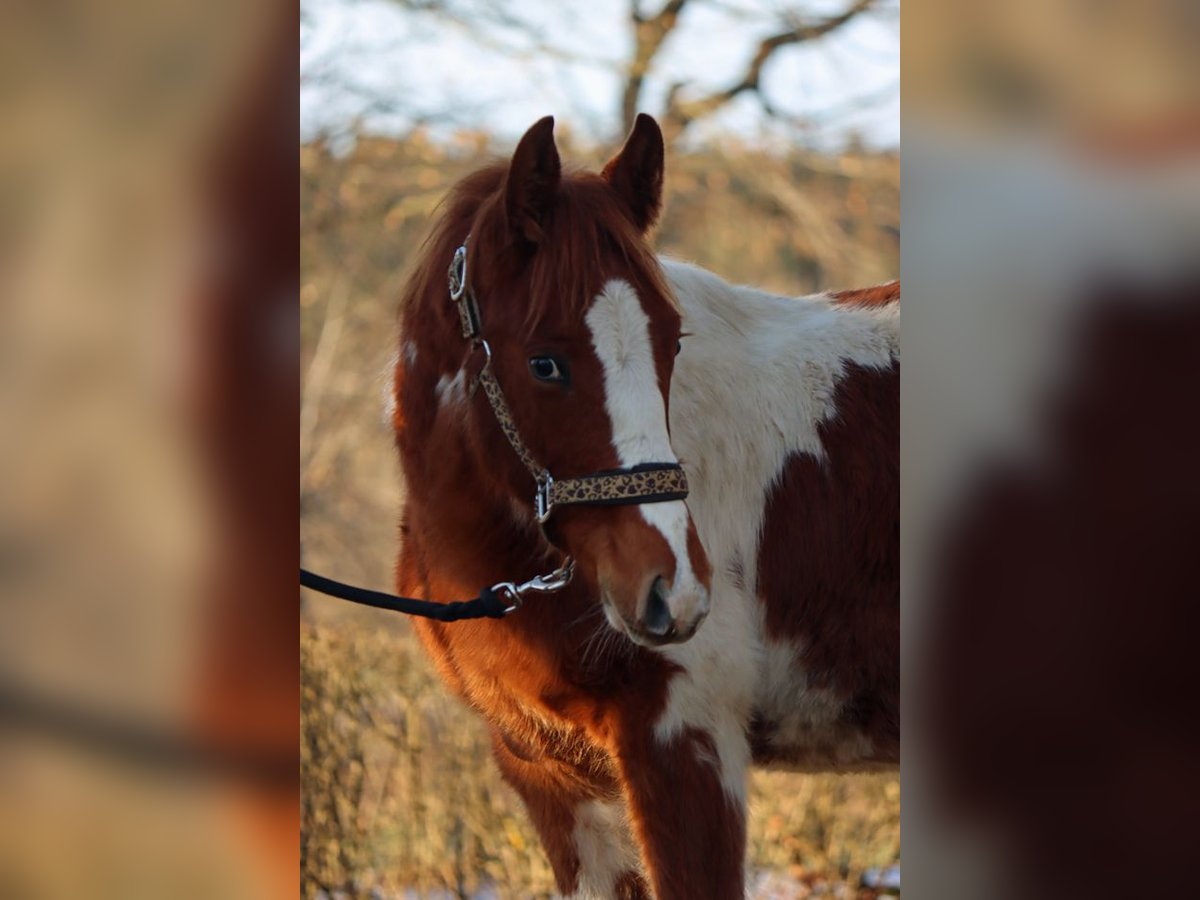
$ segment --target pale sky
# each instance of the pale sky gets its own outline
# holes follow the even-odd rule
[[[502,27],[488,28],[484,45],[465,28],[427,14],[411,12],[388,0],[302,0],[300,117],[302,136],[309,137],[321,130],[344,131],[358,117],[369,132],[401,132],[424,117],[435,121],[434,135],[459,127],[487,129],[508,142],[516,139],[533,121],[547,114],[586,139],[610,142],[618,137],[620,77],[615,66],[629,54],[628,0],[522,0],[507,7],[539,29],[555,54],[536,49],[521,55],[510,50],[524,41]],[[854,129],[873,147],[894,147],[899,145],[899,21],[894,11],[881,17],[860,18],[817,44],[788,48],[775,55],[764,74],[765,92],[774,106],[818,123],[802,139],[817,145],[837,145]],[[745,64],[759,39],[779,29],[778,10],[800,7],[811,17],[839,11],[847,0],[808,0],[802,4],[773,0],[698,0],[684,9],[676,32],[668,39],[644,96],[644,110],[657,113],[670,83],[684,80],[700,89],[725,86]],[[769,120],[752,97],[743,96],[687,135],[692,140],[727,131],[754,142],[796,142],[797,133]],[[664,0],[642,0],[644,6],[655,10]]]

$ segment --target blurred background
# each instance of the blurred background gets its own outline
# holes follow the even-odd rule
[[[556,115],[556,137],[566,164],[598,169],[620,145],[637,111],[655,115],[667,138],[665,213],[655,239],[660,252],[697,262],[732,280],[793,294],[878,283],[899,272],[899,20],[895,3],[704,0],[498,3],[490,0],[307,0],[301,6],[301,541],[305,566],[343,580],[390,590],[397,547],[397,518],[403,491],[384,409],[391,361],[398,344],[396,303],[409,261],[450,185],[485,162],[508,154],[526,128],[544,114]],[[307,594],[301,630],[302,890],[305,896],[540,897],[554,891],[550,867],[516,795],[498,778],[483,725],[443,687],[403,618]],[[857,896],[863,872],[899,861],[899,779],[895,776],[812,776],[756,772],[751,783],[750,863],[755,897]]]
[[[1194,554],[1200,487],[1194,462],[1200,453],[1196,399],[1200,394],[1200,4],[1186,0],[1087,0],[1083,2],[904,0],[904,373],[902,387],[902,639],[905,889],[922,898],[1170,897],[1196,894],[1196,876],[1184,864],[1197,835],[1193,802],[1200,792],[1193,716],[1192,627],[1196,621]]]

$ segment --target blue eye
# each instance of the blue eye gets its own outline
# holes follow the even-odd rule
[[[536,356],[529,360],[530,369],[533,376],[539,380],[548,382],[567,383],[566,364],[551,356]]]

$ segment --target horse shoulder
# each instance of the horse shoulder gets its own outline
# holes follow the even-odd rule
[[[714,566],[714,612],[740,608],[740,632],[723,636],[740,642],[754,678],[754,709],[747,724],[757,760],[810,768],[848,768],[898,754],[898,505],[899,349],[898,282],[832,296],[785,298],[727,284],[708,272],[674,262],[664,266],[684,310],[685,341],[672,389],[672,432],[693,484],[692,512]],[[724,686],[740,683],[732,672],[721,670]]]

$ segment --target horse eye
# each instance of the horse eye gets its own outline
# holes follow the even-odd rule
[[[529,359],[530,369],[535,378],[543,381],[563,383],[567,381],[565,364],[550,356],[540,356]]]
[[[681,341],[677,341],[676,350],[676,355],[678,356],[682,349],[682,345]]]

